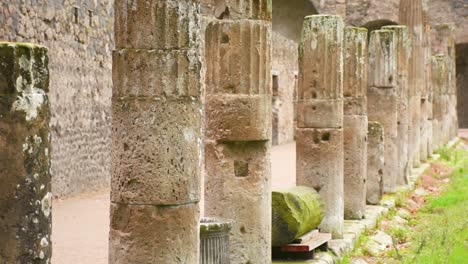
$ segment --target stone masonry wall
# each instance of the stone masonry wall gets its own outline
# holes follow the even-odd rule
[[[0,40],[37,43],[48,47],[50,56],[50,87],[52,148],[52,186],[55,197],[79,193],[108,186],[110,175],[110,101],[112,84],[111,79],[111,60],[110,53],[113,48],[113,0],[35,0],[9,0],[0,2]]]

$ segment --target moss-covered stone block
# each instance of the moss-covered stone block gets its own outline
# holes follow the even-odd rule
[[[324,216],[324,204],[320,196],[313,188],[305,187],[296,187],[281,191],[276,191],[272,193],[272,246],[280,246],[291,242],[295,239],[317,227],[321,222]]]

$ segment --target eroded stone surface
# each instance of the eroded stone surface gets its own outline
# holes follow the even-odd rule
[[[343,130],[344,134],[344,213],[345,219],[363,219],[365,212],[366,200],[367,156],[367,131],[368,127],[367,108],[367,99],[366,95],[367,85],[367,29],[348,27],[345,28],[344,51],[344,98],[345,102]]]
[[[343,157],[343,129],[317,129],[310,128],[306,129],[297,129],[297,137],[296,144],[297,160],[296,164],[297,168],[297,185],[313,187],[321,195],[325,204],[325,217],[320,226],[321,229],[333,233],[335,237],[340,237],[342,233],[343,215],[344,208],[343,193]]]
[[[409,148],[410,119],[409,98],[408,73],[409,61],[411,54],[411,42],[408,29],[406,26],[387,26],[383,28],[395,31],[397,46],[397,63],[398,83],[397,96],[398,104],[397,108],[398,112],[397,119],[397,131],[398,139],[397,137],[398,159],[398,168],[396,178],[396,185],[404,185],[408,182],[408,178],[412,165],[408,148]]]
[[[384,192],[392,192],[395,190],[398,165],[398,149],[397,144],[398,129],[397,125],[398,109],[398,83],[396,39],[395,31],[387,30],[378,30],[372,32],[369,44],[369,78],[367,94],[368,98],[368,115],[369,121],[378,122],[383,126],[385,134],[385,170],[383,176]]]
[[[109,242],[109,263],[199,263],[200,184],[203,158],[201,76],[199,41],[199,1],[194,0],[182,1],[165,0],[143,1],[116,1],[116,31],[117,49],[114,53],[113,73],[114,83],[112,102],[112,153],[111,228]]]
[[[343,21],[339,16],[323,15],[314,15],[305,18],[299,50],[298,103],[298,120],[296,134],[297,154],[296,171],[297,184],[314,188],[323,198],[325,205],[325,216],[320,226],[323,231],[332,233],[334,238],[342,238],[344,204],[343,195],[343,110],[343,67],[344,25]]]
[[[271,1],[215,1],[215,8],[221,8],[220,18],[233,18],[234,20],[214,20],[207,25],[205,38],[206,44],[205,49],[206,71],[205,83],[206,87],[205,189],[205,215],[227,218],[234,221],[231,233],[231,263],[271,263],[271,168],[270,159],[272,118],[271,101],[271,30],[270,15],[262,15],[271,12]]]
[[[2,42],[0,46],[0,174],[0,235],[0,263],[50,263],[52,251],[51,235],[52,221],[52,197],[51,190],[50,159],[51,150],[49,125],[50,119],[50,112],[48,95],[49,87],[48,54],[45,47],[28,44],[8,43]]]
[[[199,20],[200,7],[199,0],[185,0],[181,1],[177,0],[138,0],[134,1],[126,0],[117,0],[115,4],[115,39],[117,48],[154,49],[181,49],[192,48],[199,44]]]
[[[367,203],[375,205],[379,203],[383,193],[383,181],[385,157],[385,138],[384,129],[380,123],[374,122],[369,122],[368,135],[368,151],[367,174]]]
[[[139,205],[132,205],[111,203],[111,221],[109,247],[110,246],[109,263],[123,264],[130,263],[198,263],[199,231],[199,203],[193,203],[185,205],[177,206]]]
[[[234,220],[233,227],[231,231],[231,262],[236,263],[268,263],[271,258],[271,181],[271,167],[269,154],[271,146],[268,141],[253,141],[221,142],[211,141],[205,143],[206,176],[205,181],[205,215],[225,218]],[[250,247],[245,247],[247,242]]]

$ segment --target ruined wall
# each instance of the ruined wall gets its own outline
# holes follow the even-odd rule
[[[454,31],[456,46],[456,59],[457,82],[458,92],[457,90],[458,101],[457,105],[458,111],[459,127],[468,128],[468,88],[467,84],[468,80],[468,70],[467,66],[468,62],[468,4],[467,0],[434,0],[429,2],[430,11],[429,16],[430,23],[434,27],[439,24],[451,24],[455,26],[455,31]],[[437,51],[439,49],[437,40],[433,35],[433,50]]]
[[[429,0],[429,21],[432,26],[440,24],[450,23],[456,25],[455,33],[456,43],[468,43],[468,1],[464,0]]]
[[[83,192],[108,186],[110,175],[110,99],[112,86],[111,79],[111,52],[113,48],[113,0],[84,0],[80,1],[64,0],[9,0],[0,2],[0,40],[37,43],[49,47],[50,63],[50,87],[52,148],[52,185],[54,195],[61,196]]]
[[[399,0],[387,0],[383,1],[379,0],[347,0],[346,13],[346,23],[350,25],[357,26],[364,26],[368,24],[372,23],[376,21],[398,21],[399,5]],[[384,23],[387,25],[390,23]]]

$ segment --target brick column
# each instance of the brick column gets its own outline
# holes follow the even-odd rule
[[[271,43],[271,1],[240,1],[228,0],[220,10],[226,10],[227,17],[211,22],[206,28],[205,47],[206,73],[205,79],[206,89],[205,202],[205,215],[226,218],[234,220],[231,236],[231,263],[271,263],[271,165],[270,161],[272,117],[271,102],[271,61],[270,57]]]
[[[344,37],[344,49],[343,53],[344,59],[344,83],[343,87],[344,105],[344,127],[343,129],[344,137],[344,213],[345,219],[361,219],[364,217],[366,204],[366,185],[367,163],[367,134],[368,130],[367,107],[367,99],[366,95],[367,89],[367,37],[368,31],[364,28],[346,27]]]
[[[115,29],[116,49],[113,55],[112,140],[111,222],[109,248],[109,263],[199,263],[199,218],[200,182],[203,153],[202,142],[202,114],[199,52],[199,1],[152,0],[146,1],[133,1],[117,0],[115,4]]]
[[[396,185],[404,185],[408,183],[408,178],[412,165],[409,153],[409,140],[410,114],[409,101],[408,72],[409,62],[411,55],[411,42],[409,35],[408,28],[405,26],[387,26],[382,28],[394,31],[396,36],[398,84],[397,95],[398,104],[397,108],[398,114],[397,118],[398,139],[397,137],[398,159],[398,169],[396,175]]]
[[[397,49],[396,34],[393,30],[379,30],[371,32],[369,47],[368,88],[367,92],[368,102],[368,114],[369,122],[378,122],[383,126],[385,134],[385,167],[383,179],[384,192],[391,192],[395,191],[398,166],[398,148],[397,143],[398,129],[397,124],[398,120],[398,92]]]
[[[0,42],[0,193],[0,263],[50,263],[51,257],[51,228],[52,224],[51,207],[52,203],[50,165],[50,131],[49,127],[50,113],[48,96],[49,88],[48,57],[46,48],[34,45]]]
[[[409,89],[409,107],[411,112],[410,123],[410,128],[409,149],[412,153],[413,166],[419,166],[420,162],[421,128],[421,93],[425,85],[425,70],[423,36],[424,32],[423,17],[423,7],[422,0],[400,0],[400,12],[399,16],[400,24],[408,26],[409,32],[412,43],[412,55],[410,60],[408,81]]]
[[[298,101],[297,142],[297,184],[315,188],[323,197],[325,204],[325,217],[320,226],[323,231],[332,233],[334,238],[341,238],[343,229],[344,206],[343,171],[344,167],[343,140],[343,46],[344,24],[342,18],[338,16],[322,15],[314,15],[305,18],[301,41],[299,45],[299,72]]]

